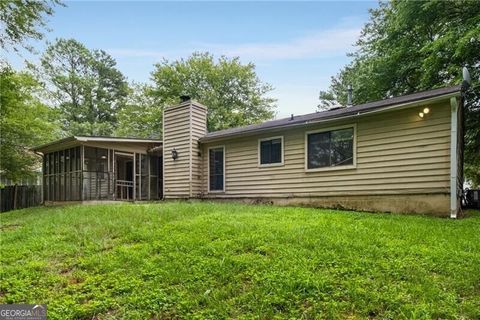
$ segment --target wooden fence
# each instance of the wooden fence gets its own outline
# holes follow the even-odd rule
[[[6,186],[0,189],[0,212],[10,211],[11,210],[31,207],[40,205],[42,202],[42,187],[38,185],[29,186],[23,185],[18,185],[16,186]]]

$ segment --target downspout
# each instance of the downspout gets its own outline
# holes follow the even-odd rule
[[[459,187],[458,179],[459,175],[458,156],[459,158],[459,139],[461,142],[460,150],[463,154],[463,137],[459,138],[458,120],[459,108],[463,108],[463,100],[465,96],[465,92],[471,84],[471,78],[467,68],[463,66],[462,72],[463,80],[462,82],[460,99],[462,99],[460,106],[456,97],[450,98],[451,114],[451,129],[450,152],[450,218],[456,219],[460,204],[459,199],[459,195],[462,191],[463,186]],[[462,112],[461,134],[463,135],[463,109]],[[463,156],[459,159],[463,162]],[[463,175],[463,172],[459,173]]]
[[[458,172],[457,155],[457,145],[458,135],[457,131],[458,121],[458,103],[456,97],[450,98],[451,114],[451,125],[450,148],[450,218],[456,219],[457,217],[458,206],[457,189],[457,178]]]

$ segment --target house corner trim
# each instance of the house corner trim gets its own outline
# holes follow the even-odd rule
[[[457,217],[458,206],[457,193],[457,187],[458,169],[457,160],[457,140],[458,132],[457,134],[458,118],[458,102],[456,97],[450,98],[451,114],[451,125],[450,150],[450,218],[456,219]]]

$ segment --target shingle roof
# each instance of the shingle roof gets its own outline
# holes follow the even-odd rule
[[[461,85],[441,88],[396,97],[348,107],[344,107],[326,111],[313,113],[291,117],[264,122],[263,123],[228,129],[207,133],[208,134],[199,140],[203,142],[220,138],[229,137],[251,132],[261,131],[271,129],[287,127],[295,125],[300,125],[323,120],[338,119],[352,115],[365,113],[381,109],[398,105],[398,106],[447,95],[460,95],[461,89]]]

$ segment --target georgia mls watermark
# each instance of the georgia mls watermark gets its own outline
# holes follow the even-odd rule
[[[0,320],[47,320],[47,306],[44,304],[0,304]]]

